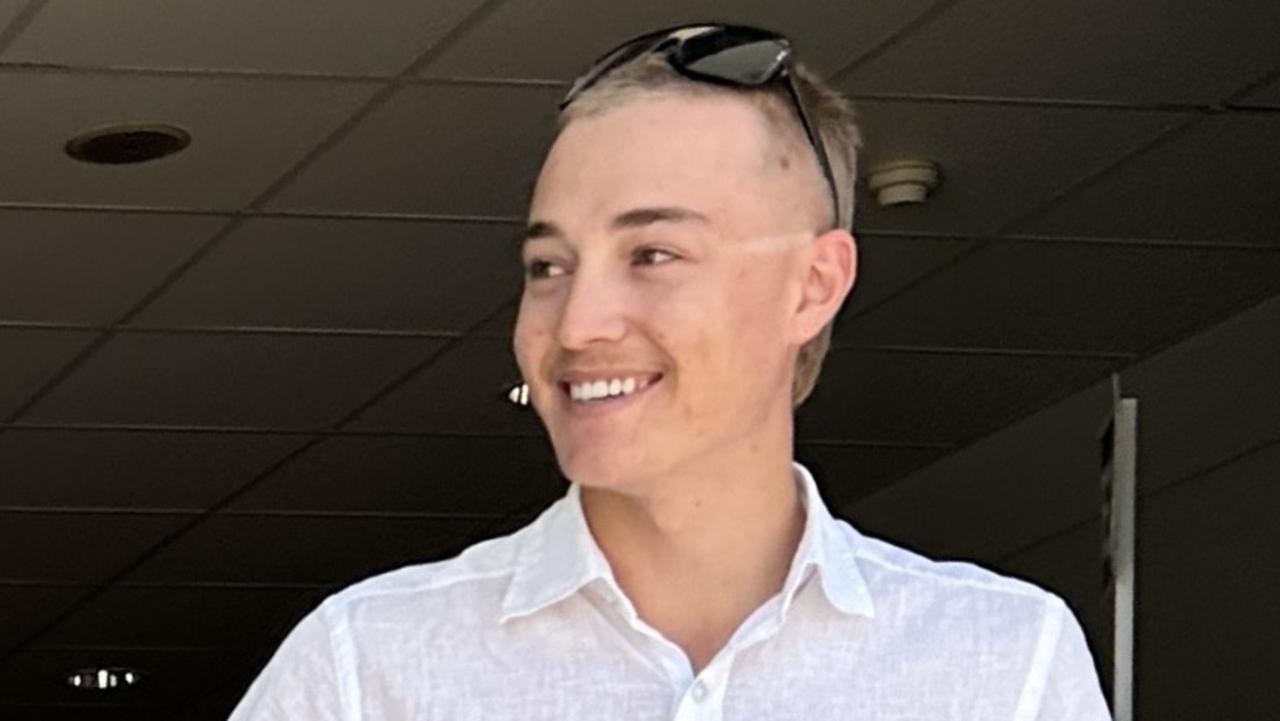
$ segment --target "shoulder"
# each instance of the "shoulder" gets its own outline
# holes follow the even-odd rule
[[[1025,631],[1033,631],[1047,624],[1056,624],[1067,608],[1060,596],[1031,582],[1002,574],[969,561],[937,560],[881,539],[862,535],[846,523],[840,522],[843,529],[851,538],[858,570],[863,576],[876,606],[887,605],[898,608],[919,609],[922,613],[965,616],[976,621],[980,619],[1020,627]]]
[[[457,616],[467,610],[500,603],[510,577],[517,567],[521,547],[533,528],[526,526],[510,534],[471,545],[456,557],[435,562],[410,565],[359,581],[329,596],[317,610],[332,626],[365,622],[392,621],[403,612],[422,619],[424,611],[434,610]]]
[[[888,582],[915,586],[924,585],[936,586],[941,591],[968,592],[1020,599],[1042,603],[1053,602],[1057,597],[1050,592],[1030,582],[999,573],[969,561],[937,560],[881,539],[862,535],[842,521],[845,531],[856,536],[855,556],[866,572]]]

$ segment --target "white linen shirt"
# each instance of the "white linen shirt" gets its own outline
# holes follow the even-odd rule
[[[807,469],[794,466],[806,513],[805,530],[782,591],[748,617],[728,643],[696,677],[684,652],[641,619],[620,588],[586,524],[577,484],[531,524],[508,536],[474,545],[454,559],[405,568],[368,579],[329,597],[295,627],[233,712],[231,721],[306,719],[406,721],[637,719],[687,721],[850,718],[866,721],[942,720],[1099,721],[1110,718],[1080,626],[1062,601],[1045,590],[962,563],[938,563],[862,534],[829,514]]]

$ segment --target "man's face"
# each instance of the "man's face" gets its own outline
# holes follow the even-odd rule
[[[592,486],[622,488],[686,468],[713,467],[716,459],[750,444],[790,415],[790,383],[796,340],[790,313],[800,301],[805,241],[812,238],[812,188],[796,180],[816,171],[798,162],[779,163],[762,113],[744,100],[728,96],[693,97],[679,95],[637,99],[601,114],[573,120],[557,138],[541,171],[530,206],[530,229],[522,253],[527,275],[513,343],[534,406],[548,429],[562,469],[570,479]]]

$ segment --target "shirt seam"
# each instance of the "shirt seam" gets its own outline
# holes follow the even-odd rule
[[[331,653],[335,662],[335,671],[338,676],[338,691],[340,703],[344,711],[344,716],[350,721],[358,721],[361,717],[362,699],[349,636],[350,626],[345,620],[340,624],[334,623],[332,617],[335,611],[331,605],[324,607],[323,614],[328,627],[327,632]],[[334,639],[340,628],[346,631],[341,642]]]
[[[972,579],[958,578],[934,572],[924,571],[898,565],[864,552],[855,552],[855,558],[867,561],[888,569],[910,575],[935,581],[985,590],[1032,598],[1044,599],[1053,596],[1042,589],[1035,587],[1029,587],[1025,588],[1005,582],[985,582]]]
[[[440,590],[456,585],[474,581],[491,579],[513,574],[515,569],[505,568],[500,570],[489,572],[474,573],[466,576],[431,582],[425,582],[406,588],[382,589],[371,588],[367,589],[350,588],[335,595],[333,602],[345,605],[352,602],[380,597],[412,594]]]
[[[1025,681],[1012,717],[1012,721],[1033,721],[1039,713],[1047,680],[1052,666],[1054,652],[1060,643],[1067,610],[1065,604],[1059,601],[1048,606],[1042,622],[1038,640]]]

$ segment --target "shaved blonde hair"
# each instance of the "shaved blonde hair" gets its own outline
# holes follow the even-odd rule
[[[730,87],[690,79],[676,71],[661,55],[648,53],[612,70],[582,92],[560,113],[558,126],[562,129],[575,119],[596,115],[642,97],[671,93],[698,95],[730,94],[751,99],[764,114],[770,128],[788,151],[814,155],[788,91],[778,82],[759,88]],[[820,137],[831,166],[839,207],[836,213],[831,212],[826,181],[819,175],[824,196],[821,207],[827,210],[822,229],[836,216],[841,227],[851,229],[854,212],[854,191],[857,174],[857,152],[861,141],[854,110],[850,101],[801,64],[793,63],[789,68],[814,130]],[[797,408],[808,398],[817,382],[823,361],[829,349],[834,319],[798,350],[792,384],[792,405]],[[820,167],[815,156],[812,166],[820,174]]]

